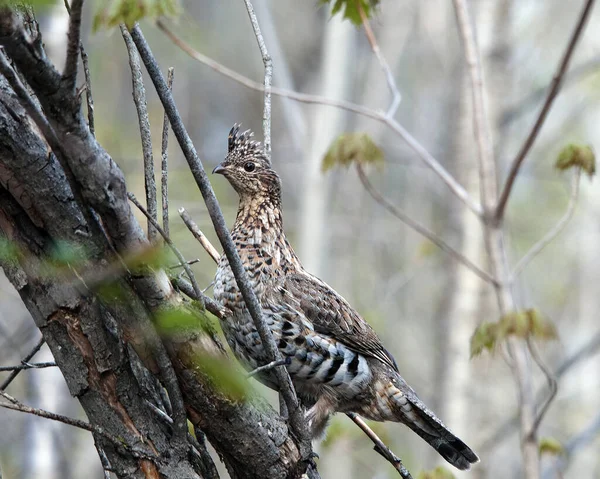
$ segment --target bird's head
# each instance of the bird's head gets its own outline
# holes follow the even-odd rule
[[[280,180],[278,175],[271,167],[270,161],[266,155],[260,142],[252,140],[253,134],[249,129],[241,133],[237,123],[230,131],[228,138],[228,153],[224,161],[214,168],[213,173],[222,174],[242,198],[250,198],[260,196],[267,196],[279,200],[280,192]]]

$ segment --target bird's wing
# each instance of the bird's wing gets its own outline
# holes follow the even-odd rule
[[[324,282],[303,271],[285,276],[279,288],[281,294],[291,299],[313,325],[316,332],[328,335],[341,342],[358,353],[376,358],[397,371],[397,366],[393,357],[385,348],[375,332],[369,324],[350,306],[348,302]]]

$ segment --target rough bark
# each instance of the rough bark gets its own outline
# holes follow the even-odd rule
[[[81,112],[80,103],[72,83],[72,72],[63,77],[46,58],[40,38],[26,35],[18,15],[6,7],[0,8],[0,44],[35,98],[27,104],[27,90],[20,91],[7,69],[0,79],[0,238],[10,241],[17,251],[12,257],[0,256],[0,265],[20,295],[49,346],[73,396],[79,400],[90,421],[116,440],[96,434],[96,446],[106,454],[113,472],[119,477],[185,478],[218,476],[206,450],[193,452],[186,438],[187,426],[176,414],[182,397],[181,408],[218,451],[233,478],[277,477],[298,477],[306,469],[295,438],[290,435],[286,424],[267,404],[253,397],[244,402],[233,400],[215,386],[204,373],[198,358],[207,353],[225,358],[222,346],[206,326],[160,339],[152,322],[154,314],[171,307],[191,307],[170,284],[165,273],[145,266],[121,267],[120,259],[145,250],[149,244],[128,203],[126,183],[122,171],[91,134]],[[81,262],[47,272],[48,262],[62,242],[85,255]],[[173,426],[161,421],[148,402],[168,411],[161,397],[161,386],[166,389],[173,407]],[[112,287],[108,293],[97,289],[108,281]],[[69,42],[80,42],[71,29]],[[35,118],[35,108],[45,122]]]

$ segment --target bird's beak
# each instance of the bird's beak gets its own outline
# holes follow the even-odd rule
[[[225,174],[223,173],[227,170],[220,164],[213,169],[212,173],[215,174]]]

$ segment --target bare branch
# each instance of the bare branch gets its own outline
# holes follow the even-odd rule
[[[199,287],[194,274],[190,267],[188,261],[183,256],[179,250],[165,233],[158,223],[150,214],[139,202],[133,193],[128,192],[128,196],[130,200],[146,217],[150,223],[158,232],[163,238],[169,247],[177,257],[189,278],[193,286],[195,294],[197,295],[198,299],[204,309],[204,301],[203,303],[204,296]]]
[[[556,395],[558,390],[558,384],[555,376],[542,359],[536,346],[530,338],[527,341],[528,346],[532,357],[538,366],[542,371],[546,377],[550,392],[543,404],[539,409],[537,416],[532,426],[531,433],[534,435]]]
[[[228,230],[220,208],[197,153],[181,119],[171,93],[140,28],[136,25],[132,30],[131,34],[168,116],[173,130],[203,197],[218,237],[223,247],[238,286],[253,320],[270,361],[281,359],[281,355],[263,316],[261,307],[249,282],[247,275]],[[289,375],[286,369],[281,366],[274,369],[278,384],[290,412],[290,424],[295,436],[299,441],[302,457],[307,457],[311,448],[304,417],[298,403],[295,391]]]
[[[381,52],[374,34],[371,28],[370,23],[360,0],[356,0],[364,30],[372,50],[376,57],[385,75],[388,86],[392,96],[392,100],[385,116],[392,118],[394,116],[401,102],[401,95],[398,88],[393,74],[385,58]]]
[[[207,310],[220,319],[225,319],[226,317],[231,315],[231,311],[230,311],[219,303],[207,296],[202,296]],[[192,285],[181,277],[172,278],[173,285],[193,300],[201,300],[196,294]]]
[[[88,119],[88,125],[91,135],[95,136],[94,107],[93,97],[91,83],[91,78],[89,66],[88,56],[84,48],[82,40],[79,40],[79,48],[82,61],[85,81],[85,88]],[[69,16],[71,15],[71,8],[67,0],[63,0]]]
[[[76,89],[77,69],[80,48],[81,28],[81,21],[83,5],[83,0],[73,0],[70,6],[69,12],[70,18],[69,17],[68,40],[65,65],[62,76],[62,82],[67,90],[74,94]]]
[[[123,438],[116,438],[109,434],[102,428],[93,424],[83,421],[25,405],[5,392],[0,389],[0,395],[10,402],[0,402],[0,407],[22,412],[70,425],[99,435],[108,440],[119,448],[124,448],[136,457],[141,457],[152,458],[156,456],[148,451],[142,451],[127,444]]]
[[[0,366],[0,372],[11,371],[16,371],[30,369],[39,369],[53,367],[57,366],[55,362],[31,363],[29,363],[23,360],[21,365],[7,366]]]
[[[496,182],[497,176],[494,158],[493,146],[484,97],[483,73],[479,59],[479,55],[474,32],[471,26],[466,0],[454,0],[454,4],[463,45],[465,52],[465,56],[470,78],[472,96],[473,122],[474,134],[477,145],[480,173],[480,193],[484,210],[484,214],[489,212],[493,208],[495,199],[497,195],[497,186]]]
[[[264,150],[270,160],[271,146],[271,89],[273,68],[272,61],[263,38],[254,9],[250,0],[244,0],[246,7],[261,54],[264,65],[264,97],[263,124]]]
[[[553,374],[557,381],[575,366],[600,350],[600,331],[593,336],[591,340],[587,342],[580,348],[566,359],[558,366]],[[504,423],[491,435],[485,440],[479,448],[480,451],[487,451],[492,448],[497,447],[499,442],[503,439],[508,436],[513,429],[518,426],[519,416],[515,415]],[[536,402],[538,411],[540,409],[544,401],[546,395],[545,390],[540,389],[536,395]]]
[[[165,111],[163,119],[163,123],[161,149],[161,186],[162,208],[162,216],[163,228],[167,236],[170,236],[169,223],[168,187],[168,150],[169,128],[169,120]],[[168,70],[167,85],[171,92],[174,79],[174,68],[170,67]]]
[[[272,369],[278,366],[289,365],[291,362],[291,358],[287,357],[282,359],[274,361],[262,366],[260,366],[251,371],[246,374],[247,379],[248,378],[252,377],[261,372],[267,371]]]
[[[157,199],[151,136],[145,89],[143,82],[142,72],[138,54],[128,31],[125,25],[121,24],[120,29],[127,48],[132,76],[133,97],[137,112],[140,131],[143,154],[146,200],[147,210],[153,220],[157,220]],[[157,232],[152,223],[148,218],[148,238],[152,244],[155,242],[157,237]]]
[[[200,260],[199,258],[195,258],[197,259],[190,260],[185,263],[188,265],[192,265],[200,262]],[[179,263],[175,264],[168,267],[169,269],[173,269],[182,268],[183,266],[183,264]]]
[[[30,361],[41,348],[45,342],[44,338],[42,337],[33,348],[22,360],[22,362],[26,362]],[[0,391],[4,391],[8,387],[21,371],[21,369],[13,371],[9,376],[0,386]]]
[[[567,210],[553,228],[549,231],[536,243],[530,249],[518,262],[514,268],[511,277],[511,281],[518,277],[529,263],[549,244],[562,232],[567,224],[573,216],[578,200],[581,175],[581,171],[579,168],[573,177],[572,184],[571,193]]]
[[[434,233],[422,225],[411,218],[391,203],[378,191],[373,186],[368,179],[362,166],[360,163],[356,163],[356,167],[359,178],[364,187],[374,200],[381,205],[398,219],[423,236],[447,253],[453,258],[466,267],[479,277],[488,283],[494,284],[498,281],[488,273],[484,271]]]
[[[507,264],[502,223],[492,214],[497,198],[497,176],[490,130],[485,109],[483,77],[475,35],[466,0],[453,0],[457,16],[458,26],[469,70],[472,91],[474,132],[478,150],[481,201],[484,209],[484,234],[485,244],[493,274],[497,281],[494,287],[501,317],[517,308],[508,283],[510,272]],[[523,458],[524,478],[529,479],[539,479],[539,460],[535,421],[535,401],[532,389],[531,369],[525,345],[521,340],[513,337],[508,339],[507,346],[511,361],[510,366],[517,386],[520,409],[521,448]]]
[[[355,413],[347,413],[346,415],[370,438],[375,445],[374,449],[377,452],[389,462],[390,462],[399,473],[403,479],[412,479],[410,472],[403,466],[401,459],[396,456],[383,442],[371,428]]]
[[[198,241],[202,245],[205,250],[214,261],[217,264],[221,256],[218,252],[202,232],[186,210],[183,207],[178,210],[181,217],[184,222],[190,231]]]
[[[270,90],[273,95],[280,96],[304,103],[322,105],[343,109],[350,112],[370,118],[387,126],[399,136],[435,174],[439,176],[456,197],[477,215],[481,216],[482,208],[470,195],[445,169],[408,131],[392,118],[383,112],[374,110],[354,103],[313,95],[305,94],[289,90],[274,87]],[[195,50],[171,31],[162,20],[158,20],[157,25],[175,44],[194,59],[223,75],[252,90],[263,92],[265,88],[260,84],[226,67]]]
[[[502,219],[509,196],[521,166],[542,127],[561,86],[563,78],[568,68],[569,63],[579,39],[580,38],[595,0],[586,0],[561,61],[551,84],[543,106],[535,122],[533,127],[513,162],[496,208],[495,215],[498,220]]]

